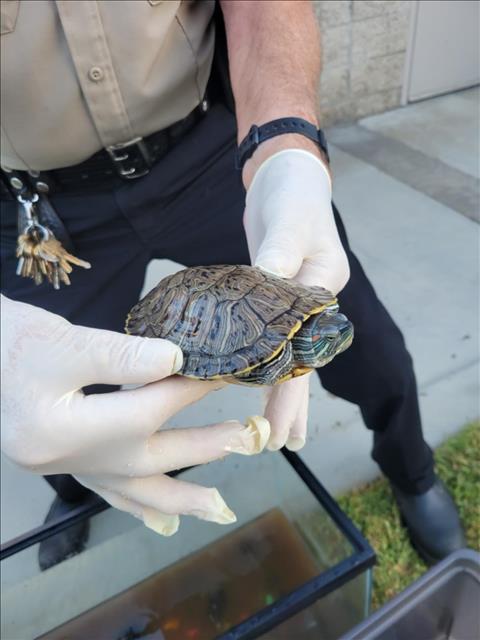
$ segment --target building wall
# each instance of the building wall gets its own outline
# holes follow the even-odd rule
[[[322,126],[354,120],[363,116],[382,112],[400,105],[406,55],[407,40],[410,17],[414,2],[406,0],[318,0],[313,3],[322,34],[323,68],[320,83],[319,100]]]

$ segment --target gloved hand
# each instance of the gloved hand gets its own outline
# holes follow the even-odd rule
[[[313,153],[300,149],[287,149],[274,154],[264,161],[257,170],[247,191],[244,223],[252,264],[282,277],[293,278],[307,285],[322,286],[336,295],[347,283],[349,276],[349,265],[336,228],[331,203],[331,180],[325,165]],[[269,393],[265,414],[271,425],[271,436],[267,448],[275,450],[285,445],[292,450],[298,450],[304,445],[306,437],[309,392],[308,388],[309,374],[274,387]]]
[[[261,451],[269,438],[269,424],[264,418],[251,418],[247,427],[235,421],[199,428],[158,431],[162,424],[182,408],[221,387],[222,383],[197,381],[173,375],[182,365],[182,354],[179,348],[166,340],[135,337],[107,331],[75,326],[58,316],[38,308],[2,297],[2,449],[7,456],[21,466],[41,474],[71,473],[84,485],[92,489],[115,507],[142,518],[146,525],[164,535],[172,535],[179,526],[179,514],[187,514],[222,524],[232,523],[236,519],[216,489],[202,487],[163,475],[169,471],[222,458],[232,452],[249,455]],[[97,395],[84,395],[81,388],[91,384],[145,384],[138,388]]]

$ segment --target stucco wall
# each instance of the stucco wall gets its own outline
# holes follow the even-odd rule
[[[323,69],[321,78],[319,100],[322,125],[326,126],[334,123],[353,120],[366,115],[382,112],[400,105],[406,55],[408,29],[413,2],[406,0],[318,0],[313,2],[322,34],[323,52]]]

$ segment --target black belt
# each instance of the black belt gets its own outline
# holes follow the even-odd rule
[[[76,191],[81,192],[119,184],[124,180],[132,180],[148,174],[152,166],[161,158],[198,122],[208,109],[208,103],[205,98],[186,118],[145,138],[137,137],[125,143],[113,145],[101,150],[82,163],[72,166],[43,172],[2,169],[2,179],[0,183],[0,191],[1,199],[13,199],[32,189],[42,193],[59,191],[64,192]]]

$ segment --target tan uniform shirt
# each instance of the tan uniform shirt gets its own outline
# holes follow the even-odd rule
[[[137,0],[1,0],[1,165],[12,169],[46,170],[76,164],[83,161],[103,147],[153,133],[185,117],[202,100],[209,74],[213,55],[214,35],[211,22],[214,1]]]

